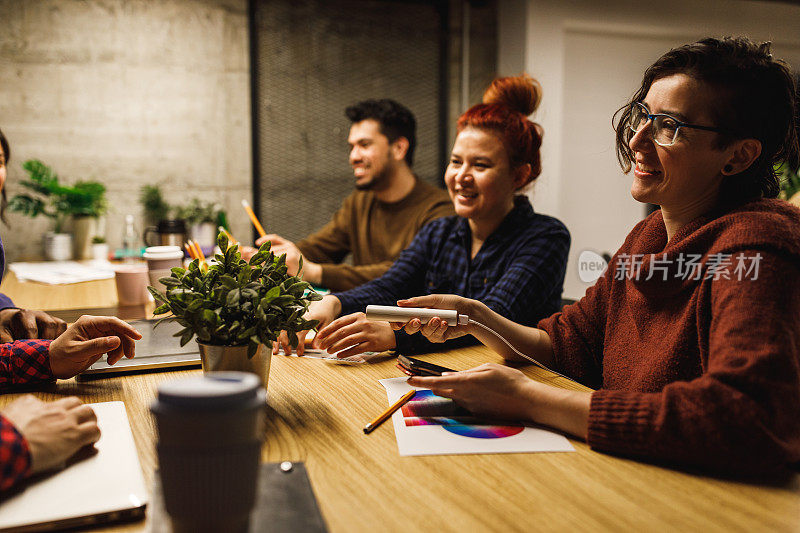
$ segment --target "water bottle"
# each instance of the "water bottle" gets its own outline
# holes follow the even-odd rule
[[[134,215],[128,214],[125,218],[125,227],[122,240],[122,255],[126,263],[134,262],[134,258],[138,257],[140,253],[139,236],[134,223]]]

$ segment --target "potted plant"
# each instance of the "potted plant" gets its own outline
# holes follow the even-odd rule
[[[97,182],[83,181],[71,186],[61,184],[58,177],[51,168],[38,160],[29,160],[22,164],[30,179],[19,182],[22,186],[36,194],[17,194],[9,202],[9,209],[33,217],[41,214],[53,220],[54,230],[44,236],[45,256],[52,260],[66,260],[72,258],[72,236],[64,232],[65,223],[71,215],[78,226],[82,225],[78,221],[83,217],[90,217],[95,221],[106,210],[105,187]],[[87,248],[94,231],[87,230],[86,243]]]
[[[277,257],[270,250],[270,242],[265,243],[247,263],[242,259],[237,245],[229,246],[227,237],[222,233],[216,241],[222,253],[215,255],[212,264],[206,268],[197,260],[192,261],[187,269],[173,268],[170,276],[158,280],[167,288],[164,293],[148,287],[159,306],[153,311],[155,315],[173,313],[163,320],[175,320],[184,328],[174,336],[180,337],[181,347],[197,336],[204,371],[227,370],[249,371],[256,373],[267,387],[270,358],[270,347],[282,330],[287,331],[293,348],[298,344],[297,333],[314,328],[318,321],[303,318],[311,301],[320,300],[321,296],[312,290],[309,283],[302,281],[300,277],[288,275],[284,255]]]
[[[74,248],[76,259],[87,259],[93,257],[93,239],[99,231],[99,218],[107,212],[107,202],[105,197],[106,187],[100,183],[93,181],[78,181],[73,188],[81,194],[72,209],[72,230],[74,241]]]
[[[197,242],[201,247],[206,248],[213,247],[215,243],[215,236],[217,235],[218,217],[220,210],[219,205],[213,202],[204,202],[194,197],[188,204],[178,207],[176,211],[176,217],[185,220],[188,227],[188,232],[191,239]]]
[[[165,200],[159,185],[145,185],[141,187],[139,200],[142,206],[146,226],[155,226],[162,220],[168,219],[172,208]]]
[[[97,261],[108,261],[109,251],[109,247],[104,236],[99,235],[95,235],[92,239],[92,254],[93,258]]]
[[[145,185],[141,188],[140,197],[140,202],[143,208],[145,221],[145,227],[143,239],[146,246],[176,245],[183,246],[186,238],[186,221],[173,214],[177,209],[167,203],[163,196],[161,189],[158,185]],[[155,235],[155,240],[151,239],[149,235]]]
[[[788,201],[794,205],[800,208],[800,169],[792,170],[787,163],[782,163],[775,168],[780,180],[781,188],[780,197]]]

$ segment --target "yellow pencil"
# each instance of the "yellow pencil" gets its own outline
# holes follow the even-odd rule
[[[193,247],[192,247],[188,244],[189,240],[188,242],[184,243],[184,247],[187,252],[189,255],[190,259],[196,259]]]
[[[259,234],[262,237],[266,236],[266,233],[247,201],[243,199],[242,204],[247,213],[250,218],[252,223]]]
[[[200,246],[198,245],[200,244],[195,241],[190,241],[193,245],[198,259],[199,259],[201,263],[205,263],[205,257]]]
[[[219,226],[218,228],[219,232],[225,235],[228,239],[229,243],[234,245],[238,244],[238,240],[233,237],[232,234],[227,231],[223,226]]]
[[[412,399],[416,392],[416,390],[411,390],[400,398],[385,411],[374,420],[366,425],[363,429],[364,434],[368,434],[371,432],[386,420],[397,410],[407,402]]]

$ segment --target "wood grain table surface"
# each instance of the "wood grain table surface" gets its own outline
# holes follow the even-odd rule
[[[331,531],[657,531],[800,531],[800,475],[769,484],[738,481],[682,471],[594,452],[584,442],[571,438],[575,453],[544,453],[400,457],[390,421],[366,436],[361,428],[387,407],[386,391],[377,380],[402,375],[391,358],[359,365],[341,365],[316,359],[273,356],[269,375],[266,438],[262,454],[262,461],[305,461],[321,511]],[[73,394],[86,402],[124,401],[146,481],[151,486],[157,466],[155,425],[148,410],[159,383],[201,372],[194,370],[124,376],[84,383],[72,379],[32,392],[45,401]],[[116,304],[113,280],[54,287],[32,283],[20,283],[10,273],[0,288],[22,307],[49,309],[94,309],[98,312]],[[500,357],[482,346],[423,356],[426,360],[460,370],[488,361],[500,363]],[[535,367],[520,367],[531,378],[569,388],[582,387]],[[145,521],[112,529],[138,531],[146,529]],[[21,393],[0,394],[0,408],[18,397]]]

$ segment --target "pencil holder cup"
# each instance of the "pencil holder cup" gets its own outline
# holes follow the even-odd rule
[[[162,383],[158,389],[158,398],[150,407],[155,419],[159,437],[157,448],[164,505],[175,532],[247,531],[257,492],[258,471],[264,434],[264,420],[265,392],[255,375],[238,372],[217,372]]]

